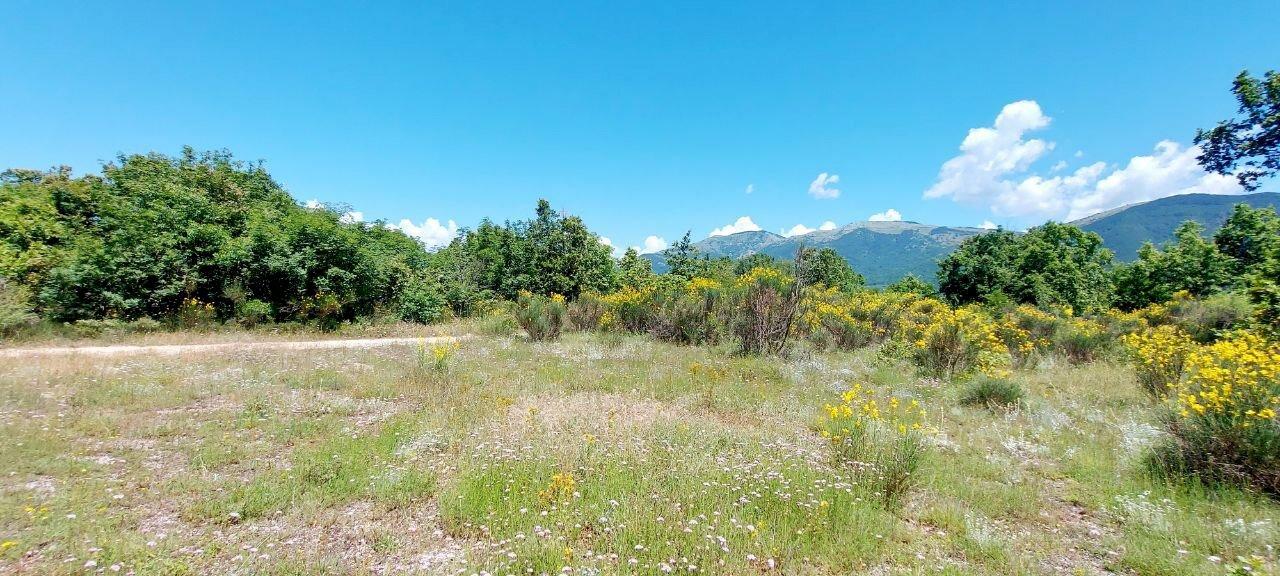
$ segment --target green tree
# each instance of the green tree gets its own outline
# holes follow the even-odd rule
[[[700,258],[696,249],[693,245],[690,232],[686,231],[682,238],[674,244],[662,251],[662,255],[668,267],[668,274],[688,279],[698,276]]]
[[[1203,150],[1198,160],[1208,171],[1224,174],[1234,174],[1242,186],[1249,190],[1257,190],[1260,179],[1280,173],[1280,73],[1269,71],[1260,79],[1249,74],[1247,70],[1241,72],[1234,80],[1232,91],[1239,104],[1239,117],[1221,121],[1217,126],[1209,130],[1198,130],[1194,140]]]
[[[913,274],[907,274],[884,289],[889,292],[917,294],[918,295],[928,297],[934,297],[938,295],[937,290],[929,283],[917,277]]]
[[[798,259],[797,270],[799,278],[804,285],[820,284],[840,290],[847,293],[853,292],[865,286],[865,278],[851,267],[846,259],[833,249],[829,248],[814,249],[810,248],[801,248]]]
[[[556,213],[546,200],[539,200],[533,219],[499,226],[485,219],[475,230],[464,235],[460,245],[474,269],[474,277],[478,288],[513,301],[521,290],[546,295],[556,293],[573,299],[585,291],[609,291],[616,287],[618,282],[616,266],[607,246],[600,244],[598,236],[591,232],[580,218]]]
[[[1116,305],[1123,309],[1134,309],[1153,303],[1169,301],[1176,292],[1185,291],[1194,296],[1203,297],[1217,292],[1232,284],[1230,272],[1231,261],[1203,236],[1203,226],[1193,221],[1186,221],[1175,232],[1175,239],[1159,249],[1147,242],[1139,251],[1139,258],[1133,263],[1116,267],[1112,274],[1116,290]]]
[[[1214,244],[1221,253],[1231,259],[1230,272],[1235,275],[1253,274],[1280,250],[1280,219],[1273,208],[1254,208],[1242,203],[1235,206],[1232,213],[1214,236]]]
[[[1112,285],[1108,272],[1113,258],[1111,252],[1103,247],[1101,237],[1070,225],[1050,222],[1019,235],[1002,230],[982,234],[968,239],[954,252],[938,264],[939,293],[954,304],[1010,299],[1014,302],[1046,306],[1069,306],[1078,311],[1103,309],[1111,303]]]
[[[158,154],[122,155],[102,167],[101,174],[74,178],[66,167],[51,171],[8,170],[0,178],[0,276],[25,287],[38,314],[59,321],[102,318],[175,318],[192,300],[215,307],[217,316],[227,320],[251,308],[256,321],[266,314],[289,320],[323,319],[327,323],[371,314],[397,301],[408,280],[425,268],[429,255],[416,240],[381,225],[349,222],[331,208],[303,208],[273,180],[261,164],[238,161],[225,151],[198,153],[187,147],[177,158]]]
[[[621,286],[628,286],[634,288],[640,288],[648,286],[653,283],[655,276],[652,271],[652,266],[649,260],[641,257],[636,249],[632,247],[627,249],[619,263],[619,281]]]

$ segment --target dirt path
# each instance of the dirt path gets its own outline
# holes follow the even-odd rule
[[[0,349],[0,358],[23,358],[65,355],[81,355],[101,357],[114,357],[140,354],[177,355],[191,353],[204,353],[289,350],[340,349],[363,349],[387,346],[428,344],[457,341],[468,337],[439,336],[435,337],[407,337],[297,341],[237,342],[201,344],[78,346]]]

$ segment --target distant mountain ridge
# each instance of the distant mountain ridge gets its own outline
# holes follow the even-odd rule
[[[765,231],[751,231],[707,238],[694,244],[699,253],[713,258],[726,257],[738,259],[758,253],[789,260],[802,245],[813,248],[832,248],[848,260],[855,270],[864,275],[871,286],[885,286],[910,273],[928,281],[934,281],[937,260],[949,254],[966,239],[985,231],[978,228],[936,226],[907,221],[881,222],[862,221],[849,224],[840,228],[787,237]],[[648,254],[656,272],[666,271],[666,265],[661,254]]]
[[[801,245],[814,248],[832,248],[848,260],[854,269],[866,277],[868,285],[878,287],[887,285],[911,273],[929,282],[935,282],[937,261],[947,256],[966,239],[987,231],[979,228],[938,226],[908,221],[880,222],[861,221],[834,229],[787,237],[761,230],[709,237],[693,244],[700,253],[714,258],[725,257],[739,259],[759,252],[781,259],[791,259]],[[1120,261],[1130,261],[1136,258],[1137,249],[1147,240],[1157,244],[1171,239],[1177,226],[1187,220],[1199,221],[1210,235],[1219,228],[1237,203],[1280,209],[1280,193],[1265,192],[1243,195],[1184,194],[1120,207],[1069,222],[1085,230],[1098,233]],[[663,272],[668,268],[661,254],[646,254],[656,271]]]
[[[1236,204],[1244,203],[1256,208],[1269,207],[1280,209],[1280,193],[1265,192],[1242,195],[1187,194],[1171,196],[1146,202],[1131,204],[1076,220],[1070,223],[1085,230],[1098,233],[1104,240],[1104,244],[1115,253],[1117,260],[1131,261],[1137,258],[1137,252],[1143,243],[1149,241],[1158,245],[1173,238],[1173,233],[1179,225],[1188,220],[1196,221],[1204,226],[1208,235],[1220,228]]]

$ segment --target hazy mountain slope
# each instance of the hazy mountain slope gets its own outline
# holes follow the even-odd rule
[[[1192,194],[1172,196],[1143,203],[1134,204],[1093,215],[1070,223],[1085,230],[1098,233],[1103,238],[1105,245],[1115,253],[1118,260],[1129,261],[1135,259],[1138,248],[1147,240],[1157,244],[1171,239],[1177,226],[1187,220],[1194,220],[1204,225],[1209,235],[1217,230],[1237,203],[1245,203],[1255,207],[1280,207],[1280,193],[1269,192],[1244,195],[1226,195]]]
[[[858,272],[866,276],[869,286],[883,286],[897,280],[906,274],[912,273],[928,281],[934,281],[937,260],[947,255],[966,238],[983,232],[979,229],[942,227],[909,222],[857,222],[838,229],[785,238],[765,231],[747,232],[709,238],[695,243],[700,253],[713,257],[727,256],[735,259],[759,252],[783,259],[792,258],[801,245],[817,248],[832,248],[845,257]],[[654,271],[666,271],[666,266],[660,254],[646,255],[654,264]]]

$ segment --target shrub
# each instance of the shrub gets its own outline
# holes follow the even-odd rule
[[[478,331],[486,335],[503,337],[513,335],[519,327],[515,318],[511,313],[506,310],[499,308],[494,308],[485,314],[480,320],[478,324]]]
[[[738,298],[735,312],[734,331],[739,340],[741,353],[750,354],[779,354],[785,350],[793,320],[797,313],[800,296],[800,287],[795,279],[776,269],[767,267],[758,267],[736,279],[734,286]]]
[[[1071,362],[1077,364],[1091,362],[1103,356],[1111,350],[1114,338],[1102,324],[1092,319],[1069,317],[1062,320],[1055,331],[1053,338],[1054,347],[1062,353]]]
[[[817,426],[819,433],[830,441],[837,464],[848,469],[858,481],[875,486],[886,507],[897,505],[916,484],[915,477],[927,453],[926,435],[933,431],[927,424],[926,410],[915,399],[907,400],[878,393],[856,383],[851,389],[843,393],[838,404],[826,404]]]
[[[1215,340],[1219,334],[1243,324],[1248,321],[1253,313],[1253,308],[1245,295],[1231,292],[1215,294],[1202,299],[1193,298],[1181,291],[1167,305],[1174,322],[1193,338],[1196,342],[1205,343]]]
[[[669,286],[653,293],[654,300],[653,313],[649,321],[649,332],[658,339],[683,344],[714,344],[719,342],[725,330],[722,319],[723,287],[717,280],[696,277],[685,282],[683,286]]]
[[[1139,333],[1128,334],[1121,337],[1121,341],[1135,365],[1135,370],[1138,382],[1144,391],[1153,398],[1165,398],[1178,384],[1182,378],[1187,357],[1195,346],[1190,336],[1175,326],[1165,325]]]
[[[238,323],[245,327],[250,328],[269,321],[272,315],[271,305],[264,301],[256,299],[250,299],[239,304],[236,314]]]
[[[30,303],[29,294],[26,288],[12,283],[0,276],[0,336],[9,337],[33,325],[38,321],[38,317],[32,310]]]
[[[598,321],[599,328],[607,330],[619,329],[635,333],[640,333],[648,331],[655,311],[654,298],[656,288],[652,286],[641,288],[625,286],[618,291],[603,297],[604,301],[608,308],[601,316]]]
[[[175,318],[179,328],[188,329],[205,327],[213,323],[216,317],[216,310],[212,303],[202,302],[195,298],[187,298],[182,301]]]
[[[606,298],[595,292],[588,292],[582,294],[574,301],[568,305],[568,317],[570,325],[579,330],[596,330],[601,328],[601,320],[609,311],[609,304]]]
[[[1171,398],[1172,410],[1164,417],[1169,439],[1157,447],[1148,461],[1154,471],[1163,474],[1189,475],[1211,484],[1224,483],[1248,486],[1280,497],[1280,401],[1280,345],[1249,333],[1241,333],[1192,351],[1186,358],[1186,374],[1176,387],[1176,394]]]
[[[875,336],[875,329],[871,322],[854,316],[857,311],[851,301],[842,293],[833,288],[812,290],[801,302],[800,328],[810,336],[810,340],[820,349],[826,348],[828,344],[840,349],[849,350],[865,347],[871,343]]]
[[[962,405],[973,406],[983,406],[990,409],[1003,408],[1009,408],[1020,406],[1025,395],[1023,389],[1015,382],[1001,378],[979,377],[968,384],[961,395],[959,401]]]
[[[904,334],[913,339],[913,346],[909,348],[910,359],[927,374],[935,377],[953,379],[970,375],[975,372],[997,377],[1006,375],[1011,362],[1008,350],[997,335],[995,324],[984,314],[978,310],[970,308],[950,309],[944,306],[935,309],[917,327]]]
[[[423,282],[416,281],[411,283],[401,291],[397,304],[397,311],[401,320],[423,324],[427,324],[439,321],[444,317],[448,304],[445,298],[435,287]]]
[[[517,298],[515,317],[521,328],[525,330],[531,339],[537,341],[555,340],[559,338],[567,316],[567,309],[565,298],[557,293],[550,296],[532,294],[528,292],[521,292]]]

